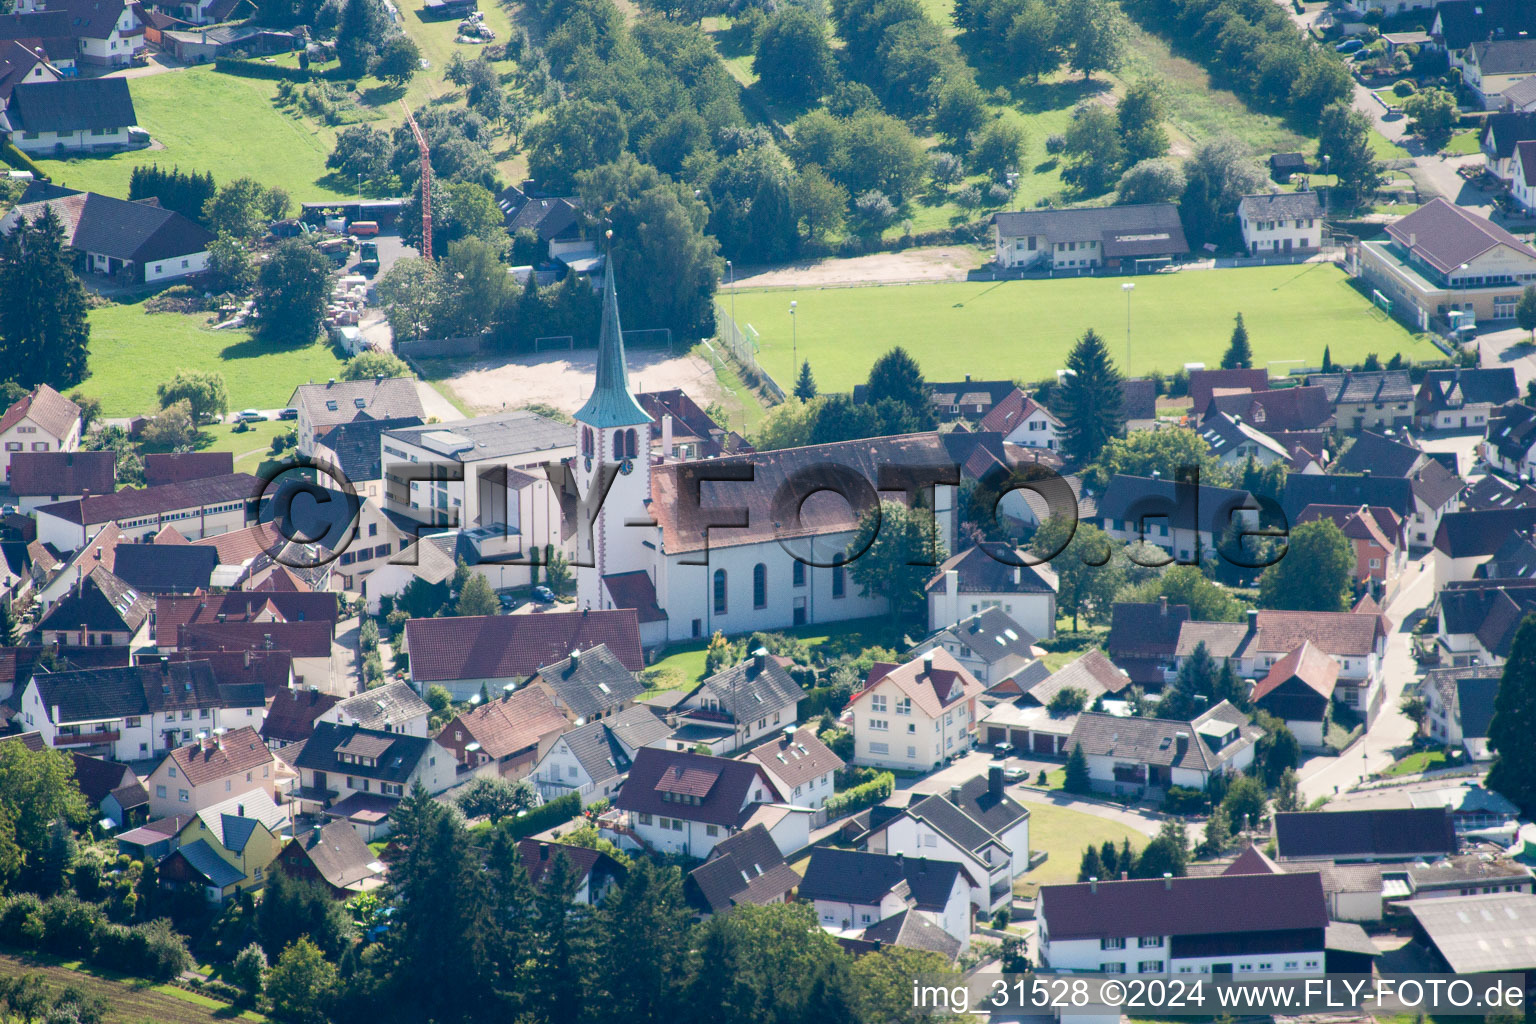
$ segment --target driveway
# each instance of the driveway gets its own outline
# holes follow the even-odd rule
[[[1477,339],[1480,365],[1484,367],[1510,366],[1514,369],[1520,394],[1524,395],[1528,383],[1536,378],[1536,348],[1531,345],[1530,333],[1517,327],[1509,327],[1478,334]]]
[[[1409,580],[1386,610],[1392,630],[1388,637],[1383,667],[1386,695],[1376,722],[1357,742],[1339,756],[1318,756],[1307,759],[1299,770],[1303,799],[1308,802],[1322,796],[1332,797],[1352,788],[1368,775],[1383,770],[1395,760],[1397,749],[1408,745],[1414,730],[1413,723],[1398,711],[1398,704],[1406,686],[1418,679],[1420,672],[1411,652],[1412,613],[1428,606],[1434,595],[1433,569],[1429,556],[1410,561],[1407,571]]]

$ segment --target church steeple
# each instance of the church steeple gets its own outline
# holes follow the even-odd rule
[[[585,404],[574,416],[578,422],[600,429],[651,423],[651,419],[636,400],[629,386],[611,258],[611,253],[605,274],[599,343],[596,364],[596,378],[593,392]]]

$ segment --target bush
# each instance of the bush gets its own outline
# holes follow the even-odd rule
[[[1165,813],[1183,815],[1198,814],[1207,807],[1207,795],[1201,790],[1174,785],[1169,788],[1165,796],[1162,809]]]
[[[880,802],[889,797],[894,790],[895,776],[890,772],[882,772],[873,780],[853,787],[830,798],[825,803],[827,820],[830,820],[850,814]]]
[[[539,807],[507,822],[504,826],[509,832],[512,838],[523,838],[564,823],[581,813],[581,800],[579,794],[571,793],[546,803]]]
[[[72,958],[89,956],[92,952],[95,933],[101,921],[99,909],[93,905],[84,903],[72,894],[62,894],[50,898],[43,904],[41,917],[43,928],[41,947],[46,951]]]
[[[1417,91],[1416,85],[1410,80],[1405,79],[1398,82],[1394,85],[1392,90],[1395,95],[1403,98],[1414,95]]]
[[[42,902],[36,895],[31,893],[20,893],[0,903],[0,943],[16,948],[27,949],[36,948],[42,935]]]
[[[1048,135],[1045,144],[1046,152],[1051,155],[1059,155],[1065,150],[1066,142],[1064,133],[1053,133]]]

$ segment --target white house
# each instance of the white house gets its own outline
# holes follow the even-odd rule
[[[1321,207],[1315,191],[1279,192],[1243,196],[1238,205],[1238,220],[1245,247],[1250,254],[1256,256],[1314,252],[1320,248],[1323,224]]]
[[[970,900],[977,917],[987,917],[1011,905],[1013,881],[1029,869],[1029,810],[1005,794],[1002,765],[993,765],[986,776],[977,776],[945,793],[913,799],[904,811],[873,826],[864,841],[869,852],[932,858],[961,864],[970,885]]]
[[[1328,916],[1321,876],[1316,873],[1268,873],[1120,880],[1093,880],[1077,884],[1041,886],[1037,902],[1038,963],[1051,971],[1123,974],[1322,974]]]
[[[1529,213],[1536,209],[1536,139],[1516,143],[1513,173],[1510,183],[1510,196]]]
[[[255,501],[262,489],[262,483],[248,473],[232,474],[141,488],[125,488],[109,494],[84,496],[78,499],[41,506],[36,511],[38,539],[60,551],[74,551],[109,523],[116,523],[124,536],[133,541],[148,542],[166,526],[171,526],[189,541],[243,529],[255,520]]]
[[[314,455],[316,442],[334,426],[363,418],[382,420],[413,418],[424,421],[426,415],[413,377],[386,378],[377,377],[371,380],[341,381],[331,379],[325,384],[311,383],[299,386],[290,397],[288,405],[297,409],[298,451],[304,455]]]
[[[425,738],[428,734],[428,721],[431,711],[430,707],[406,682],[394,682],[362,692],[340,701],[315,720],[319,722],[330,722],[343,726],[358,726],[366,729]]]
[[[1472,43],[1467,49],[1462,63],[1463,83],[1478,96],[1484,109],[1496,109],[1500,103],[1500,95],[1514,85],[1536,72],[1536,40],[1523,37],[1510,39],[1495,38]]]
[[[754,761],[764,769],[785,801],[797,807],[821,808],[834,793],[836,773],[844,767],[844,762],[821,741],[813,728],[788,726],[778,735],[756,745],[739,755],[740,759]]]
[[[1428,712],[1424,727],[1431,739],[1453,747],[1462,747],[1474,761],[1486,761],[1492,757],[1487,742],[1488,725],[1492,717],[1493,705],[1503,674],[1503,665],[1484,665],[1430,669],[1420,687]]]
[[[300,773],[300,786],[292,793],[301,813],[314,813],[349,822],[367,842],[386,836],[390,830],[389,813],[418,782],[432,795],[448,789],[456,780],[456,761],[451,753],[431,739],[319,721],[292,766]]]
[[[983,611],[967,616],[950,626],[935,631],[908,652],[906,657],[919,657],[928,651],[942,648],[951,655],[988,690],[1004,682],[1024,676],[1033,678],[1047,673],[1041,669],[1034,637],[999,608],[989,607]]]
[[[661,745],[673,729],[651,706],[641,703],[606,718],[580,726],[557,737],[532,770],[530,779],[545,800],[553,800],[572,792],[580,793],[584,805],[611,798],[627,778],[630,765],[641,747]]]
[[[1258,504],[1247,491],[1207,485],[1184,484],[1155,476],[1143,477],[1121,473],[1114,476],[1096,504],[1100,527],[1114,539],[1128,544],[1140,541],[1161,548],[1169,556],[1184,564],[1193,564],[1214,553],[1224,533],[1235,522],[1251,528],[1257,524]]]
[[[136,116],[126,78],[79,79],[65,78],[53,81],[33,79],[16,86],[0,113],[0,120],[9,129],[7,138],[26,154],[49,157],[62,153],[112,152],[125,149],[135,144]],[[138,139],[147,144],[148,134],[139,133]]]
[[[871,668],[864,687],[853,696],[843,718],[850,721],[855,740],[854,761],[860,764],[925,772],[940,766],[946,759],[962,755],[974,745],[977,697],[985,688],[948,652],[938,647],[900,666],[877,661]]]
[[[969,881],[963,868],[957,862],[898,854],[890,855],[815,847],[798,890],[800,898],[812,902],[818,922],[827,932],[853,938],[877,923],[903,913],[916,912],[969,948],[972,919]]]
[[[9,481],[11,455],[18,452],[77,451],[80,439],[80,408],[44,383],[30,394],[19,399],[0,414],[0,469],[5,480]]]
[[[207,661],[193,662],[150,663],[138,666],[35,674],[23,689],[19,715],[26,730],[39,732],[48,745],[125,762],[150,758],[221,729],[228,731],[247,726],[259,729],[266,713],[261,687],[220,687]]]
[[[1253,763],[1255,744],[1263,732],[1228,702],[1223,701],[1190,721],[1141,717],[1124,717],[1095,713],[1081,713],[1066,748],[1070,751],[1081,745],[1086,760],[1094,789],[1118,794],[1165,790],[1174,785],[1202,791],[1213,775],[1238,773]]]
[[[1045,407],[1016,387],[1010,394],[993,406],[980,422],[980,430],[1001,433],[1006,442],[1026,447],[1045,448],[1053,451],[1058,448],[1063,427],[1061,420]]]
[[[671,739],[676,749],[693,749],[701,743],[709,747],[712,753],[728,755],[795,724],[798,716],[797,704],[805,693],[789,675],[783,663],[759,648],[746,661],[723,669],[703,680],[677,702],[672,709],[679,717],[679,727]]]
[[[703,860],[720,841],[746,828],[756,805],[774,803],[781,797],[761,765],[687,752],[648,747],[639,749],[612,806],[625,814],[629,830],[649,849],[660,854],[680,854]]]
[[[1058,581],[1055,571],[1023,550],[1000,542],[982,541],[949,557],[926,584],[929,630],[940,630],[990,609],[998,609],[1034,639],[1048,639],[1054,636]]]
[[[1085,273],[1099,268],[1116,269],[1134,267],[1138,261],[1165,261],[1188,254],[1188,246],[1176,205],[1166,203],[1085,208],[1000,212],[993,215],[996,263],[1004,269],[1063,271]]]

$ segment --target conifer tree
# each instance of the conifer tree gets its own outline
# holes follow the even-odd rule
[[[1496,753],[1496,759],[1487,779],[1487,785],[1515,802],[1526,816],[1536,812],[1536,744],[1531,741],[1536,734],[1536,615],[1528,615],[1518,627],[1494,702],[1494,710],[1488,733],[1489,745]]]
[[[817,387],[808,360],[802,362],[793,392],[794,396],[803,401],[808,401],[816,397]]]
[[[1235,323],[1228,348],[1222,359],[1221,365],[1223,369],[1252,368],[1252,352],[1242,314],[1236,314]]]
[[[62,392],[84,379],[90,330],[85,289],[73,271],[61,221],[51,207],[47,207],[29,222],[23,216],[0,243],[0,332],[0,379],[13,381],[28,391],[43,382]]]
[[[1091,780],[1085,754],[1080,743],[1075,745],[1066,763],[1064,788],[1069,792],[1077,794],[1091,792]]]
[[[1067,373],[1060,389],[1059,414],[1064,425],[1063,452],[1069,463],[1084,465],[1095,460],[1110,439],[1120,433],[1123,423],[1121,408],[1120,374],[1110,358],[1106,343],[1091,328],[1079,339],[1067,359]]]
[[[1082,882],[1092,879],[1102,879],[1107,877],[1098,849],[1090,844],[1085,850],[1081,862],[1077,881]]]

